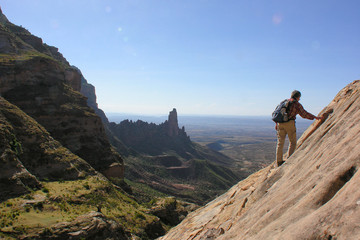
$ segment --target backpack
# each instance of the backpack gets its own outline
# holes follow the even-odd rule
[[[287,99],[285,100],[283,100],[276,108],[272,114],[272,119],[274,122],[279,123],[287,122],[290,120],[288,114],[292,102]]]

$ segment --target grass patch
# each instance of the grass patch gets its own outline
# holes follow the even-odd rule
[[[29,50],[28,51],[24,51],[20,54],[14,54],[8,53],[10,54],[2,53],[0,55],[0,63],[7,64],[9,64],[20,61],[26,61],[32,59],[36,57],[41,57],[49,59],[56,61],[55,59],[50,56],[47,55],[34,50],[33,51]]]
[[[8,237],[18,237],[41,231],[57,223],[71,221],[77,217],[84,214],[101,209],[101,211],[105,216],[118,222],[123,225],[125,230],[139,236],[144,233],[145,226],[152,222],[157,221],[157,218],[147,213],[147,208],[141,205],[118,190],[108,181],[96,176],[85,179],[73,181],[51,182],[42,182],[44,188],[22,197],[14,198],[0,203],[0,232]]]

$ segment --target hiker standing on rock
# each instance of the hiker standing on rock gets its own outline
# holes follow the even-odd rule
[[[296,128],[295,123],[296,115],[299,114],[303,118],[311,120],[315,119],[319,120],[323,118],[317,117],[310,113],[306,111],[303,107],[299,102],[301,95],[300,91],[294,90],[291,95],[291,99],[285,100],[277,107],[273,114],[273,119],[276,123],[275,129],[277,130],[277,141],[276,156],[277,166],[280,166],[284,163],[283,158],[283,149],[285,141],[286,135],[288,135],[289,141],[288,158],[292,155],[296,148],[297,139],[296,134]]]

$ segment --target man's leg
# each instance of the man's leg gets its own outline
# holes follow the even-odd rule
[[[288,158],[293,154],[296,148],[297,142],[296,134],[296,130],[295,121],[291,120],[289,123],[288,127],[287,125],[287,130],[289,141]]]
[[[277,138],[278,138],[277,142],[276,155],[277,165],[280,166],[283,162],[283,149],[285,141],[286,135],[286,131],[282,125],[283,124],[279,124],[277,134]]]

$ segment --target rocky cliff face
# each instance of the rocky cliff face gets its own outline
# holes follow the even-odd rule
[[[359,169],[360,163],[358,147],[360,143],[360,81],[355,81],[340,91],[334,99],[322,112],[327,118],[323,121],[315,121],[299,140],[297,150],[281,167],[277,168],[270,166],[250,176],[233,187],[225,194],[190,215],[180,224],[161,239],[297,239],[360,239],[360,230],[359,226],[360,218],[360,178]]]
[[[0,93],[5,99],[19,107],[43,126],[57,140],[74,153],[88,162],[97,170],[109,175],[108,177],[123,178],[123,162],[120,156],[111,146],[106,136],[104,127],[101,120],[87,104],[87,99],[80,93],[82,84],[82,76],[78,69],[71,67],[67,61],[55,48],[44,44],[40,38],[32,35],[25,29],[9,22],[0,11],[0,51],[1,55],[0,64]]]
[[[60,143],[53,139],[47,131],[33,119],[24,113],[18,108],[0,97],[0,158],[2,165],[0,172],[0,200],[18,196],[27,193],[32,189],[37,189],[42,186],[38,180],[55,180],[59,179],[66,180],[72,180],[82,178],[88,175],[96,175],[95,170],[86,162],[63,147]]]

